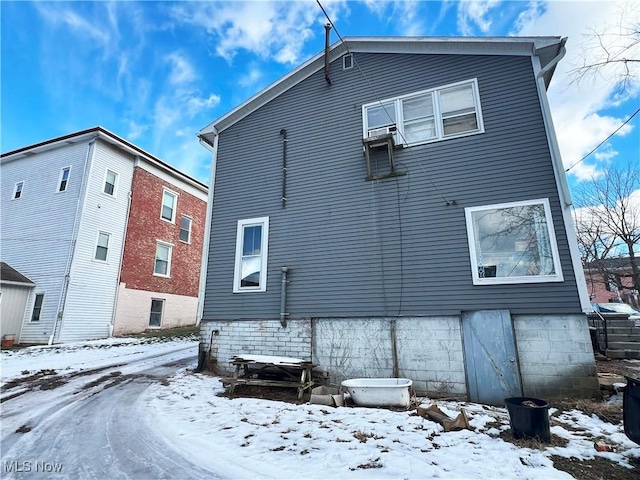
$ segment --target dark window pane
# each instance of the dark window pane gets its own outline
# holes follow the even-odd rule
[[[260,255],[261,251],[261,239],[262,225],[257,225],[253,226],[244,227],[243,246],[243,256],[250,255]]]
[[[39,321],[40,319],[41,311],[43,302],[44,294],[37,294],[35,300],[31,321]]]

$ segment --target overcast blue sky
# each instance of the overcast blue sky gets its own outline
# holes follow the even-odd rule
[[[210,155],[196,140],[197,131],[323,49],[325,17],[315,0],[291,2],[225,2],[148,2],[1,2],[1,152],[5,152],[62,135],[100,125],[208,184]],[[624,96],[617,95],[614,82],[607,76],[572,85],[569,72],[579,64],[584,48],[588,55],[596,52],[586,43],[588,31],[604,31],[620,23],[621,9],[626,8],[625,18],[639,18],[638,2],[548,1],[328,1],[321,1],[342,36],[375,35],[495,36],[508,35],[549,35],[569,37],[566,56],[557,69],[549,94],[565,167],[573,165],[624,122],[639,107],[638,84],[632,84]],[[640,162],[640,113],[592,156],[569,171],[571,185],[598,172],[611,162]],[[339,40],[333,32],[332,42]]]

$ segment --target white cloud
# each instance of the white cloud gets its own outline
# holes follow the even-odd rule
[[[619,23],[621,2],[548,2],[544,7],[538,4],[531,4],[527,12],[518,18],[515,33],[521,35],[543,35],[568,36],[566,56],[558,65],[548,93],[555,129],[558,139],[565,168],[575,164],[622,124],[626,119],[600,113],[606,108],[618,105],[629,99],[617,95],[615,83],[603,78],[594,78],[589,82],[573,83],[571,72],[579,63],[583,50],[584,35],[590,30],[601,31],[608,24]],[[605,162],[605,155],[599,159],[595,156],[580,163],[571,169],[570,173],[580,180],[598,176]],[[628,125],[619,131],[617,135],[628,135],[633,129]],[[611,161],[615,154],[612,150],[606,160]]]
[[[193,117],[201,113],[201,112],[215,108],[220,102],[220,95],[211,94],[207,97],[201,97],[189,92],[182,96],[178,101],[186,103],[188,112],[191,117]]]
[[[500,0],[467,0],[459,2],[458,11],[457,23],[459,32],[463,35],[473,35],[476,28],[482,33],[487,33],[491,26],[490,11],[500,4]]]
[[[250,52],[265,60],[271,59],[284,64],[292,64],[300,62],[306,41],[323,30],[321,25],[327,21],[314,0],[307,0],[296,2],[283,2],[273,1],[251,2],[199,3],[201,2],[178,4],[172,8],[172,15],[178,22],[203,28],[211,35],[217,54],[231,62],[240,49]],[[343,2],[325,2],[325,7],[335,23]]]
[[[195,70],[188,60],[187,58],[176,52],[166,55],[165,60],[171,65],[171,71],[169,77],[169,82],[173,85],[181,85],[193,82],[196,78]]]
[[[129,140],[134,141],[142,136],[149,129],[149,125],[140,124],[134,121],[128,121],[128,132],[126,136]]]
[[[238,85],[245,88],[249,88],[254,86],[258,84],[262,79],[264,75],[262,71],[258,66],[256,62],[252,62],[249,67],[248,71],[238,79]]]

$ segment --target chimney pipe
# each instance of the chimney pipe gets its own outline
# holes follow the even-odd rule
[[[331,23],[326,23],[325,26],[325,53],[324,57],[325,63],[325,79],[328,85],[332,85],[329,75],[329,51],[330,37]]]

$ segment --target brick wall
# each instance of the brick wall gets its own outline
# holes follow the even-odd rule
[[[136,167],[134,172],[131,203],[123,263],[120,282],[125,283],[127,288],[197,297],[200,273],[206,211],[206,202],[155,176],[140,167]],[[155,256],[157,240],[172,244],[173,248],[170,273],[170,279],[154,275]],[[163,186],[178,194],[175,219],[175,224],[162,220],[160,216],[162,206]],[[186,243],[179,240],[181,214],[192,218],[192,223],[190,243]]]

